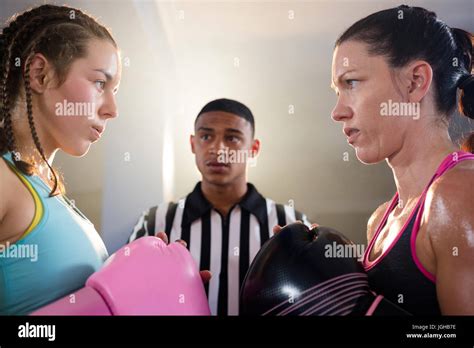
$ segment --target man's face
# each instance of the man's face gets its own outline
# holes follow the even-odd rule
[[[216,111],[203,113],[198,119],[195,126],[195,135],[191,135],[191,143],[192,151],[195,155],[197,167],[202,175],[203,180],[215,185],[226,186],[234,183],[239,180],[246,180],[246,173],[247,165],[246,161],[250,158],[252,153],[257,154],[259,146],[259,141],[253,139],[251,124],[243,118],[231,113]]]

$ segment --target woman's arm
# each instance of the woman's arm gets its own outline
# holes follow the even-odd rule
[[[474,315],[474,173],[474,169],[456,168],[446,174],[429,189],[424,214],[425,227],[428,233],[436,259],[437,296],[442,314],[447,315]]]

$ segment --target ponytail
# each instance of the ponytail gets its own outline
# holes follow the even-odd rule
[[[467,152],[474,153],[474,132],[472,132],[464,141],[461,147],[461,150]]]
[[[456,28],[451,28],[456,43],[458,54],[463,72],[457,83],[457,87],[460,91],[460,94],[458,106],[459,112],[463,115],[471,119],[474,119],[474,76],[472,75],[473,63],[473,46],[474,38],[472,34],[464,30]],[[474,153],[474,132],[471,132],[461,145],[461,149],[464,151]]]

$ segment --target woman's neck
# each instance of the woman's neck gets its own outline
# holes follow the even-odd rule
[[[15,135],[15,141],[16,153],[12,154],[14,156],[20,156],[17,158],[30,163],[35,163],[37,174],[45,179],[49,178],[51,174],[48,166],[43,159],[35,145],[29,124],[26,114],[26,110],[21,110],[22,108],[12,111],[12,121],[13,131]],[[50,166],[52,165],[55,155],[58,149],[51,146],[48,140],[51,137],[35,121],[35,128],[42,147],[43,153]]]
[[[400,202],[406,203],[420,196],[424,189],[428,184],[437,169],[445,157],[458,150],[453,144],[449,136],[447,129],[440,128],[429,132],[422,132],[416,137],[412,137],[413,141],[410,143],[404,143],[403,147],[397,152],[387,159],[388,164],[392,170]]]

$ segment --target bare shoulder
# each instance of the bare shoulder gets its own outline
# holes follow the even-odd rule
[[[377,227],[381,221],[385,213],[389,206],[390,202],[391,201],[387,201],[379,206],[372,214],[368,221],[367,230],[367,239],[369,243],[375,233]]]
[[[459,208],[460,213],[472,211],[474,207],[473,203],[474,185],[474,160],[468,160],[460,163],[455,167],[446,172],[431,185],[428,191],[425,206],[433,209],[445,207],[449,210],[444,212],[452,214]]]
[[[472,231],[474,224],[474,161],[470,160],[462,162],[444,174],[432,184],[427,193],[423,217],[423,222],[426,227],[435,252],[440,247],[444,249],[445,243],[450,243],[469,245],[474,244],[474,235],[472,235]]]

